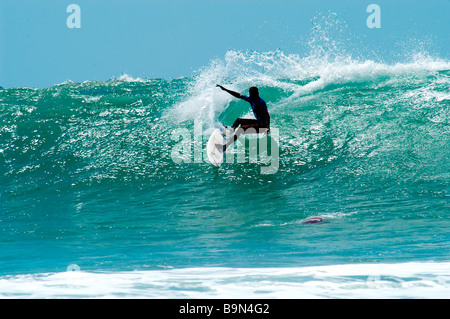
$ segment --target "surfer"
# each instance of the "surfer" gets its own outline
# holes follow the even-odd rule
[[[207,153],[209,159],[213,165],[218,166],[223,162],[223,156],[229,146],[237,140],[241,134],[251,134],[264,133],[266,136],[270,131],[270,118],[265,101],[259,96],[258,88],[254,86],[249,89],[249,96],[244,95],[226,88],[218,84],[215,86],[225,91],[234,97],[245,100],[250,103],[255,119],[241,118],[237,118],[234,122],[231,128],[227,126],[216,129],[211,135],[207,145]]]
[[[266,134],[270,132],[270,118],[265,101],[259,96],[258,88],[253,86],[249,90],[249,97],[233,91],[227,89],[220,84],[215,85],[233,96],[244,100],[250,103],[255,119],[237,118],[233,124],[231,128],[235,129],[239,127],[243,130],[242,134],[249,133],[266,133]],[[236,134],[234,140],[236,140],[240,134]],[[246,131],[250,128],[254,128],[255,130]]]

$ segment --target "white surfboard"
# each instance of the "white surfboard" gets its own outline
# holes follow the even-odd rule
[[[234,129],[229,127],[228,128],[222,127],[214,130],[208,141],[207,146],[207,156],[211,163],[215,166],[220,166],[223,162],[223,157],[226,150],[224,147],[230,139],[234,137]]]

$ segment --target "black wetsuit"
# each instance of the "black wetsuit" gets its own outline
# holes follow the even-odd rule
[[[259,96],[255,99],[244,95],[240,95],[242,99],[250,103],[253,112],[256,119],[250,119],[238,118],[234,123],[232,127],[235,128],[240,125],[244,130],[251,127],[256,129],[263,128],[270,128],[270,118],[265,101],[261,98]]]

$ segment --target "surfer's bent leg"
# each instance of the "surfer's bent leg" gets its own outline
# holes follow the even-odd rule
[[[255,119],[251,119],[239,118],[237,119],[236,119],[232,126],[233,129],[236,129],[239,125],[242,127],[248,127],[256,125],[258,125],[258,121]]]
[[[236,141],[239,137],[242,133],[243,134],[246,129],[255,125],[258,125],[258,122],[254,119],[237,118],[234,123],[233,122],[232,128],[236,130],[233,140],[231,143]],[[238,128],[237,130],[235,129]]]
[[[270,130],[268,123],[263,123],[258,121],[254,119],[248,119],[238,118],[234,123],[232,127],[235,129],[238,128],[236,131],[234,136],[233,141],[230,141],[230,144],[234,142],[238,139],[241,134],[267,133],[271,131]]]
[[[241,134],[263,133],[268,134],[270,131],[269,122],[260,122],[254,119],[249,119],[237,118],[232,127],[235,129],[235,133],[233,139],[229,141],[223,147],[223,152],[225,152],[227,148],[239,138]]]

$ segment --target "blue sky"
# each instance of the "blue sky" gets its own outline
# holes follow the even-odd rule
[[[125,73],[134,77],[151,78],[172,78],[192,75],[198,69],[209,64],[211,59],[222,58],[228,50],[272,51],[279,49],[286,53],[307,54],[306,42],[311,33],[313,19],[332,10],[347,27],[338,35],[353,41],[356,48],[370,48],[380,56],[395,60],[394,52],[413,50],[421,46],[434,55],[448,60],[450,51],[449,20],[450,0],[387,0],[383,1],[345,0],[225,0],[49,0],[0,0],[0,87],[47,87],[69,80],[80,82],[87,80],[107,80]],[[365,21],[370,14],[365,11],[370,3],[379,4],[381,11],[381,29],[369,29]],[[68,4],[78,4],[81,9],[81,29],[69,29],[66,24]]]

